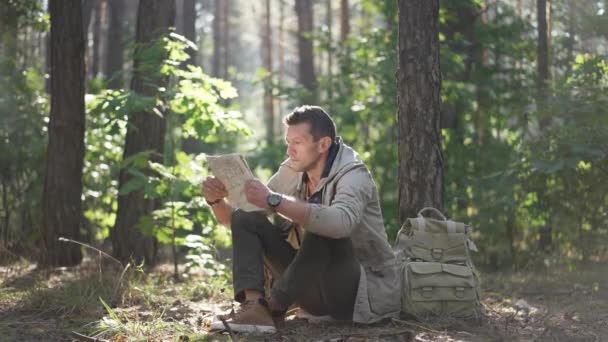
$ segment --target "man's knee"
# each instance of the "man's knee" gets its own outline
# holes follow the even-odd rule
[[[248,212],[241,209],[237,209],[233,211],[231,218],[231,231],[246,229],[251,229],[258,225],[259,221],[264,218],[263,214],[259,212]]]

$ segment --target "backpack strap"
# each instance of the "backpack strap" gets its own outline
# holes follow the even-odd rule
[[[447,226],[447,230],[449,234],[455,234],[457,231],[456,222],[455,222],[451,220],[447,220],[446,222]]]

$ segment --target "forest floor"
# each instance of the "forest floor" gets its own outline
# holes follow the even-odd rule
[[[206,277],[201,274],[184,275],[177,281],[173,278],[171,265],[161,265],[148,275],[131,268],[123,272],[88,258],[79,267],[40,270],[26,261],[0,266],[0,341],[221,341],[229,341],[233,338],[228,334],[207,334],[206,327],[216,312],[231,309],[231,290],[226,277]],[[483,303],[486,313],[481,322],[450,322],[443,325],[410,321],[393,321],[367,326],[344,323],[310,323],[297,319],[288,320],[285,328],[272,335],[237,335],[236,340],[245,341],[523,341],[608,341],[608,264],[577,266],[576,271],[556,268],[550,270],[494,273],[483,273]]]

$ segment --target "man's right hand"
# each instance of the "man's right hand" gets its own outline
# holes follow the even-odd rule
[[[228,192],[226,188],[222,182],[218,179],[212,176],[208,176],[202,183],[202,191],[203,195],[208,202],[214,202],[220,199],[222,199],[228,196]]]

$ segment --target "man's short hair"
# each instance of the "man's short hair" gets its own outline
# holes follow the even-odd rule
[[[308,123],[310,127],[310,132],[313,137],[314,141],[318,141],[321,137],[330,137],[334,142],[336,135],[336,128],[335,123],[331,117],[324,111],[324,109],[318,106],[305,105],[296,108],[283,119],[286,125],[291,126],[303,123]]]

